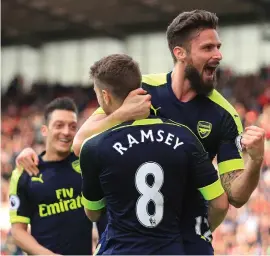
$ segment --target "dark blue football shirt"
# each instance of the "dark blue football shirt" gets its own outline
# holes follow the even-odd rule
[[[12,174],[10,188],[10,217],[11,223],[25,223],[31,225],[31,235],[43,246],[55,253],[66,255],[90,255],[92,252],[92,223],[86,216],[81,202],[82,198],[81,193],[82,180],[80,167],[78,158],[72,152],[65,160],[52,162],[41,160],[44,153],[39,156],[39,163],[38,167],[40,172],[37,176],[31,177],[25,172],[14,170]]]
[[[149,118],[132,122],[127,122],[86,140],[82,147],[80,157],[80,165],[82,170],[83,184],[83,205],[90,210],[100,210],[106,206],[108,221],[105,249],[103,246],[103,254],[183,254],[182,232],[180,223],[183,209],[183,204],[187,183],[191,181],[195,188],[199,190],[207,201],[219,196],[224,192],[217,173],[201,143],[191,130],[183,125],[157,118]]]

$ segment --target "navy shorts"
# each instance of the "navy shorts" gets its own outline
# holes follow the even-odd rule
[[[214,255],[214,250],[211,243],[198,236],[193,240],[192,241],[188,240],[184,240],[183,242],[186,255]]]

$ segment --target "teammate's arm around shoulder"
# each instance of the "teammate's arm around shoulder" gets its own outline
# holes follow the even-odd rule
[[[203,146],[198,139],[194,137],[194,142],[191,147],[191,156],[190,161],[192,168],[192,176],[196,186],[203,196],[205,200],[209,201],[208,216],[208,221],[210,226],[210,230],[213,231],[219,226],[224,219],[227,213],[229,206],[228,198],[222,186],[217,172],[208,156],[208,153],[204,150]]]
[[[21,249],[29,254],[36,255],[54,255],[54,253],[46,248],[39,244],[33,236],[27,231],[28,225],[30,222],[30,207],[31,209],[30,203],[26,196],[27,184],[26,175],[21,171],[15,169],[12,174],[10,186],[10,221],[12,225],[11,229],[11,233],[17,246],[19,246]]]
[[[73,146],[74,153],[79,156],[81,147],[84,140],[90,137],[95,134],[102,132],[118,124],[126,121],[140,119],[148,117],[150,113],[151,102],[150,101],[151,97],[146,91],[140,88],[129,93],[122,106],[114,112],[108,116],[104,112],[101,108],[97,109],[93,114],[93,115],[89,117],[81,127],[77,133],[74,139]]]
[[[82,176],[82,205],[84,206],[85,212],[87,216],[90,220],[94,222],[98,221],[105,207],[105,203],[104,194],[102,190],[99,178],[99,173],[100,175],[101,168],[99,160],[99,134],[95,138],[90,138],[83,143],[82,148],[80,152],[80,164]]]
[[[30,176],[39,174],[39,170],[37,166],[39,162],[38,156],[36,152],[31,148],[24,148],[16,158],[16,165],[17,169],[22,169],[27,172]]]

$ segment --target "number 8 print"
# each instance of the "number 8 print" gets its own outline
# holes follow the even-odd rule
[[[164,181],[164,174],[163,170],[160,165],[154,162],[146,162],[139,167],[135,175],[135,184],[138,191],[141,195],[137,200],[136,209],[136,213],[138,221],[144,226],[148,228],[153,228],[157,226],[161,222],[163,218],[164,208],[164,200],[163,196],[160,191]],[[155,211],[153,215],[150,215],[148,211],[148,206],[151,201],[155,204]],[[147,182],[147,175],[151,175],[155,178],[151,187]]]

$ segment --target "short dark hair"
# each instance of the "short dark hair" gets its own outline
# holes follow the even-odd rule
[[[176,59],[173,53],[173,50],[176,46],[185,47],[188,51],[189,47],[189,42],[193,33],[193,32],[209,28],[216,29],[218,25],[218,17],[213,13],[203,10],[195,10],[187,12],[183,12],[178,15],[167,28],[167,40],[169,48],[174,59],[175,62]]]
[[[105,57],[101,59],[93,64],[90,69],[90,75],[95,81],[96,86],[101,89],[109,89],[112,94],[116,97],[121,100],[125,99],[129,93],[131,91],[140,87],[141,85],[141,74],[138,63],[134,61],[131,57],[125,54],[113,54]]]
[[[46,105],[44,113],[44,117],[45,123],[48,123],[51,113],[56,110],[65,110],[75,112],[77,115],[78,111],[76,105],[73,99],[68,97],[59,97],[50,102],[50,103]]]

